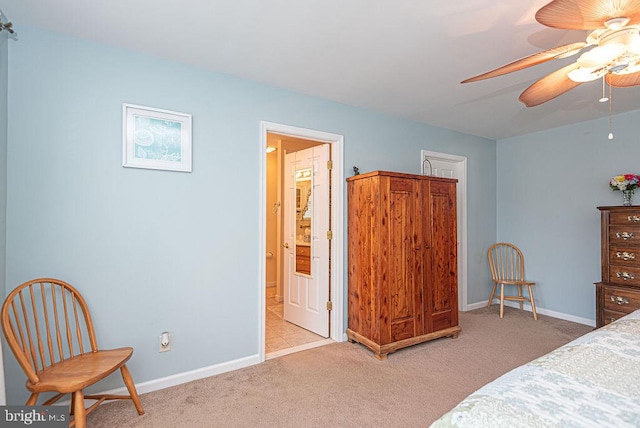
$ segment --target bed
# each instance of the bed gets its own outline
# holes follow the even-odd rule
[[[432,424],[431,428],[454,427],[528,427],[636,427],[640,427],[640,311],[636,311],[608,325],[579,338],[525,365],[518,367],[471,394],[453,409]]]

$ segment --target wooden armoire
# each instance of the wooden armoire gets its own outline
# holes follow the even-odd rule
[[[378,358],[384,359],[388,354],[404,347],[446,336],[457,337],[460,331],[458,324],[457,269],[456,180],[444,178],[380,171],[348,177],[348,325],[347,334],[350,341],[361,343],[373,351]]]

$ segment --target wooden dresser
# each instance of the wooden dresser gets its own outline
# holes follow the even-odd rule
[[[348,287],[348,323],[347,336],[351,342],[359,342],[373,351],[378,358],[385,359],[387,354],[407,346],[446,336],[456,337],[460,331],[458,324],[456,206],[456,180],[380,171],[355,176],[348,178],[348,254],[349,258]]]
[[[600,327],[610,323],[615,320],[640,308],[640,206],[611,206],[598,208],[601,212],[601,282],[596,283],[596,327]]]

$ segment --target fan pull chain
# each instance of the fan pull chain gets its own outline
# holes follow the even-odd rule
[[[613,85],[609,84],[609,122],[610,132],[608,135],[608,139],[611,140],[615,137],[614,136],[612,130],[612,86]]]
[[[605,80],[606,80],[605,76],[603,76],[602,81],[602,96],[599,100],[600,103],[603,103],[609,100],[610,99],[606,96],[605,89]]]

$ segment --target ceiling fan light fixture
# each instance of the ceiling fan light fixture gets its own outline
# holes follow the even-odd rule
[[[628,47],[628,52],[633,55],[640,55],[640,34],[636,34],[632,39],[629,44]]]
[[[609,30],[601,28],[595,30],[590,33],[589,34],[586,39],[586,43],[589,45],[597,45],[600,39],[603,34],[609,31]]]
[[[619,17],[615,18],[612,18],[605,21],[605,26],[609,29],[614,30],[618,30],[623,27],[627,25],[630,21],[631,20],[627,17]]]
[[[604,76],[607,72],[605,68],[601,67],[589,67],[591,68],[583,67],[579,67],[574,70],[570,71],[567,75],[573,82],[582,83],[589,82],[597,79]]]
[[[619,43],[609,43],[609,44],[598,46],[582,54],[577,61],[580,66],[586,68],[604,67],[618,58],[626,52],[626,45]]]
[[[621,46],[625,53],[632,51],[632,49],[638,49],[638,45],[640,44],[640,28],[636,26],[631,26],[623,29],[606,33],[602,36],[598,42],[598,48],[604,48],[614,44],[617,48],[608,48],[613,52],[620,49]]]

